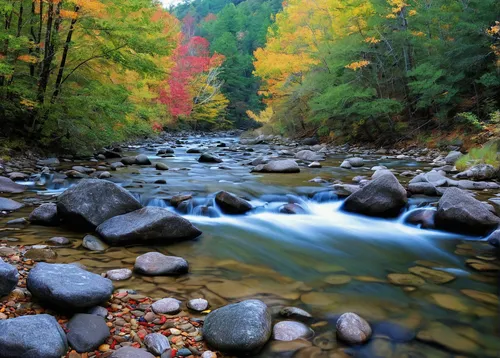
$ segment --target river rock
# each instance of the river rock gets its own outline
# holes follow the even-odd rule
[[[434,229],[435,225],[434,218],[436,214],[436,210],[426,209],[418,209],[409,213],[404,222],[413,225],[419,226],[424,229]]]
[[[58,197],[57,210],[62,220],[69,224],[94,228],[98,226],[110,218],[137,210],[143,206],[127,191],[119,186],[109,181],[95,179],[81,180],[78,184],[68,189]]]
[[[70,244],[71,242],[68,238],[62,237],[54,237],[50,239],[46,242],[48,243],[55,246],[66,246]]]
[[[117,169],[125,167],[125,166],[126,165],[121,162],[113,162],[115,163],[111,163],[111,170],[117,170]]]
[[[290,318],[303,321],[308,320],[312,318],[311,314],[302,309],[295,307],[285,307],[280,310],[280,315],[287,318]]]
[[[12,212],[21,209],[25,205],[10,199],[0,197],[0,211],[5,211]]]
[[[319,161],[315,161],[311,163],[307,166],[310,168],[322,168],[321,162],[320,164]]]
[[[292,204],[286,204],[282,206],[279,208],[279,212],[285,214],[291,214],[300,215],[305,214],[307,213],[305,209],[301,206],[300,205],[295,203],[290,203]]]
[[[22,185],[16,183],[10,179],[2,176],[0,176],[0,193],[21,193],[25,191],[26,187]]]
[[[180,194],[173,196],[170,200],[170,204],[175,207],[178,207],[181,202],[192,199],[192,195],[190,194]]]
[[[295,154],[295,158],[306,161],[314,162],[318,161],[322,161],[326,159],[324,159],[324,155],[320,154],[317,153],[310,150],[302,150]]]
[[[425,182],[418,182],[416,183],[410,183],[408,186],[408,192],[412,193],[413,194],[421,194],[429,196],[436,196],[438,195],[438,191],[437,191],[435,186],[431,183]]]
[[[53,260],[57,257],[57,253],[51,249],[49,248],[39,248],[35,247],[30,249],[24,254],[24,258],[29,259],[36,261],[44,261]]]
[[[458,233],[483,235],[495,229],[500,222],[500,218],[492,213],[487,205],[475,199],[469,193],[457,188],[448,188],[444,193],[438,203],[438,209],[435,218],[436,228]]]
[[[337,333],[337,337],[344,342],[348,344],[354,345],[361,344],[365,342],[371,337],[372,331],[370,325],[362,318],[354,313],[349,312],[341,315],[337,321],[336,325]]]
[[[243,214],[249,211],[253,208],[251,204],[247,201],[233,194],[229,193],[225,191],[221,191],[216,194],[215,200],[217,204],[224,213],[229,214]]]
[[[297,163],[294,160],[288,159],[286,160],[275,160],[263,165],[260,165],[254,168],[253,171],[267,173],[299,173],[300,169]]]
[[[151,307],[153,311],[157,314],[165,314],[174,315],[180,312],[181,308],[179,300],[172,298],[164,298],[153,303]]]
[[[351,157],[353,158],[348,158],[346,159],[352,167],[356,168],[359,167],[363,167],[364,165],[364,159],[359,157]]]
[[[20,357],[31,358],[59,358],[66,355],[68,348],[66,336],[63,330],[54,317],[46,314],[23,316],[5,320],[0,320],[0,358],[16,358]]]
[[[457,182],[457,184],[458,188],[466,190],[480,190],[493,189],[495,190],[500,188],[500,187],[497,183],[491,182],[477,181],[465,180],[461,180]]]
[[[69,264],[55,264],[39,263],[28,273],[27,284],[28,290],[36,297],[42,301],[59,306],[65,309],[79,309],[93,307],[109,299],[113,291],[113,285],[111,281],[98,275],[84,270],[75,265]]]
[[[494,166],[487,164],[479,164],[472,167],[467,170],[457,174],[455,177],[459,179],[468,179],[481,181],[484,180],[490,180],[496,178],[498,174],[498,170]]]
[[[208,153],[204,153],[199,157],[198,162],[203,163],[221,163],[223,160],[215,155]]]
[[[447,272],[439,270],[435,270],[430,268],[420,266],[416,266],[408,269],[408,271],[427,280],[427,281],[432,282],[436,284],[442,284],[450,282],[455,280],[455,276]]]
[[[493,246],[496,247],[500,247],[500,230],[495,230],[493,233],[492,232],[488,238],[488,243]]]
[[[60,165],[60,160],[59,162],[58,158],[52,157],[53,158],[49,158],[41,160],[38,161],[37,164],[43,166],[56,166]]]
[[[147,156],[143,154],[141,154],[135,157],[135,164],[140,165],[151,165],[151,162]]]
[[[92,235],[86,235],[83,239],[82,246],[92,251],[103,251],[107,250],[108,246],[102,241],[98,238]]]
[[[293,321],[283,321],[274,325],[273,330],[273,339],[280,341],[291,341],[302,338],[307,339],[313,335],[313,331],[309,327],[302,323]]]
[[[33,210],[28,219],[32,224],[42,225],[47,226],[56,226],[60,224],[60,219],[57,210],[57,205],[54,203],[47,203],[40,205],[37,209]]]
[[[146,207],[123,215],[116,216],[106,221],[97,227],[96,231],[106,242],[112,245],[122,245],[128,243],[138,243],[145,244],[151,241],[161,241],[164,245],[175,241],[194,239],[202,233],[186,219],[164,208],[156,207]]]
[[[202,153],[202,148],[191,148],[187,150],[186,153],[191,154],[198,154]]]
[[[97,315],[87,314],[76,314],[67,324],[67,338],[71,347],[80,353],[84,353],[96,350],[110,335],[110,331],[103,317]]]
[[[454,165],[463,155],[461,152],[457,151],[452,151],[444,158],[445,162],[449,165]]]
[[[208,308],[209,304],[207,300],[202,298],[197,298],[199,299],[192,299],[188,301],[187,306],[190,309],[194,311],[200,312],[204,311]]]
[[[349,196],[342,205],[342,209],[346,211],[372,216],[381,217],[396,217],[407,204],[407,196],[406,191],[401,185],[392,173],[387,172],[373,180],[368,184]]]
[[[340,168],[347,169],[352,169],[352,166],[348,160],[344,160],[340,165]]]
[[[16,267],[12,265],[5,263],[0,257],[0,297],[6,296],[15,288],[17,284],[19,279],[19,275]]]
[[[128,157],[125,157],[121,159],[121,163],[125,165],[131,165],[136,164],[136,157],[132,156]]]
[[[115,351],[111,354],[110,358],[155,358],[155,356],[148,352],[142,349],[127,346],[119,349]]]
[[[189,269],[188,263],[184,258],[173,256],[167,256],[157,252],[150,252],[137,257],[136,259],[134,268],[137,273],[154,276],[161,275],[178,275],[187,273]]]
[[[107,158],[109,159],[120,158],[122,157],[122,155],[113,150],[105,150],[102,154]]]
[[[158,333],[152,333],[147,335],[144,339],[144,344],[147,348],[149,352],[153,353],[156,356],[161,356],[165,353],[164,357],[170,357],[171,355],[170,351],[171,347],[168,338],[162,334]]]
[[[163,171],[169,170],[169,167],[164,163],[159,162],[155,164],[155,168],[158,170]]]
[[[126,280],[132,277],[132,270],[124,268],[122,269],[116,269],[107,271],[106,276],[108,278],[113,281],[119,281]]]
[[[209,346],[224,353],[234,354],[238,355],[241,354],[256,353],[264,346],[271,336],[271,316],[267,307],[262,301],[256,300],[247,300],[241,302],[228,305],[213,311],[206,317],[203,329],[203,335],[206,341]]]

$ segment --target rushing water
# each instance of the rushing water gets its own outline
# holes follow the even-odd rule
[[[315,332],[327,341],[336,315],[349,311],[357,312],[373,324],[376,337],[368,344],[355,350],[355,355],[362,357],[449,357],[457,354],[474,357],[496,357],[500,351],[498,336],[497,273],[477,272],[466,265],[464,261],[479,256],[482,260],[496,261],[495,252],[479,238],[463,237],[455,234],[426,230],[404,224],[404,216],[394,220],[375,219],[346,213],[339,210],[342,202],[328,189],[328,185],[307,182],[312,178],[339,179],[349,182],[353,176],[372,174],[367,168],[348,171],[337,167],[343,157],[329,157],[321,169],[305,169],[299,174],[253,174],[245,163],[261,155],[275,155],[279,149],[263,145],[253,147],[254,151],[215,148],[214,143],[221,141],[230,145],[238,140],[231,138],[212,139],[189,138],[187,146],[176,148],[174,158],[155,157],[157,150],[170,145],[131,149],[131,154],[146,153],[153,162],[164,162],[170,167],[170,171],[160,172],[151,167],[130,167],[114,172],[112,180],[133,192],[144,204],[170,208],[166,199],[178,193],[192,193],[194,203],[186,217],[204,232],[199,239],[169,246],[112,248],[103,253],[89,252],[81,246],[82,234],[63,229],[32,226],[15,231],[0,232],[0,238],[15,237],[24,245],[44,242],[53,236],[64,236],[72,239],[72,246],[57,249],[59,262],[80,262],[95,272],[103,272],[111,268],[131,267],[137,255],[153,250],[184,257],[190,262],[191,274],[179,278],[134,276],[131,280],[116,283],[116,287],[132,289],[157,298],[172,296],[182,299],[204,297],[215,307],[246,298],[262,298],[275,312],[283,305],[299,306],[311,312],[316,317]],[[408,269],[416,266],[430,267],[457,276],[452,282],[440,285],[428,281],[417,288],[391,284],[386,276],[392,273],[409,273]],[[250,199],[255,209],[245,216],[224,216],[215,206],[213,196],[218,190],[226,190]],[[67,179],[63,184],[53,184],[57,176],[42,177],[28,184],[31,192],[22,195],[50,200],[75,182]],[[202,145],[218,152],[225,161],[221,164],[200,164],[196,160],[200,154],[187,154],[186,149]],[[385,165],[399,171],[427,168],[421,163],[367,157],[368,165]],[[290,202],[300,203],[308,213],[303,215],[279,214],[279,207]],[[334,357],[325,350],[320,352],[312,348],[295,356],[300,357]],[[283,348],[275,343],[269,345],[261,355],[265,357],[276,357]],[[430,198],[411,198],[410,207],[432,202]],[[213,217],[200,216],[200,207],[212,207]],[[16,217],[27,216],[33,208],[26,208],[12,215]],[[487,295],[473,298],[462,290],[473,290]],[[157,179],[165,179],[168,184],[154,184]],[[0,218],[0,225],[12,217]]]

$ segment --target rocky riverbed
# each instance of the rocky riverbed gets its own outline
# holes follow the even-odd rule
[[[496,169],[479,165],[459,174],[453,164],[461,154],[455,146],[442,151],[419,148],[400,150],[325,146],[312,139],[294,141],[272,136],[244,139],[221,133],[201,136],[165,136],[158,140],[105,149],[91,158],[23,158],[2,164],[0,210],[0,255],[6,264],[0,271],[2,295],[0,321],[13,339],[0,341],[0,357],[17,356],[3,352],[27,349],[45,349],[35,333],[23,333],[25,327],[42,327],[53,340],[48,356],[93,357],[203,356],[208,357],[250,354],[262,357],[393,357],[406,356],[431,357],[467,356],[495,357],[500,348],[494,328],[498,312],[498,222],[497,212],[499,188]]]

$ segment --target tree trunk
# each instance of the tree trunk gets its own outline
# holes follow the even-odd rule
[[[54,18],[54,4],[50,1],[47,12],[47,20],[45,36],[44,53],[44,58],[41,65],[41,70],[38,87],[38,92],[37,99],[40,104],[43,104],[48,83],[50,74],[50,69],[53,55],[51,42],[53,26]]]
[[[35,0],[33,0],[32,3],[31,9],[30,26],[30,33],[32,38],[32,42],[36,44],[37,40],[36,41],[36,36],[34,31],[35,13],[36,7]],[[30,76],[34,78],[35,72],[35,66],[34,64],[30,64]],[[33,49],[31,46],[29,50],[30,55],[34,54],[33,53]]]

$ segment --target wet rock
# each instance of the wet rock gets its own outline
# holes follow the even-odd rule
[[[12,172],[10,173],[9,174],[9,179],[10,179],[14,181],[20,181],[27,180],[29,177],[30,176],[24,173],[18,172]]]
[[[342,206],[343,211],[352,212],[371,216],[382,217],[394,217],[398,216],[402,209],[407,203],[407,198],[406,191],[401,185],[392,173],[385,173],[372,181],[358,191],[352,194],[347,198]]]
[[[413,274],[406,274],[392,273],[387,276],[387,277],[389,281],[390,282],[395,285],[404,286],[420,286],[425,284],[425,280]]]
[[[341,285],[349,283],[352,280],[350,276],[346,275],[329,275],[324,278],[324,282],[325,282],[331,285]]]
[[[438,196],[439,194],[435,186],[431,183],[423,182],[420,182],[416,183],[410,183],[408,186],[408,191],[413,194],[421,194],[429,196]]]
[[[176,241],[194,239],[202,233],[186,219],[164,208],[156,207],[146,207],[123,215],[116,216],[106,221],[97,227],[96,231],[106,242],[112,245],[122,245],[128,243],[138,243],[145,244],[151,241],[160,241],[163,243],[172,243]]]
[[[263,165],[255,167],[252,171],[267,173],[299,173],[300,169],[297,163],[294,160],[289,159],[285,160],[275,160]]]
[[[487,164],[478,164],[454,176],[459,179],[483,180],[489,180],[494,179],[498,176],[498,171],[493,165]]]
[[[70,240],[64,237],[54,237],[50,239],[46,242],[55,246],[66,246],[70,244],[71,243]]]
[[[92,235],[86,235],[83,239],[82,246],[92,251],[103,251],[107,250],[108,246],[98,238]]]
[[[431,184],[435,187],[440,187],[446,185],[451,181],[440,173],[435,171],[429,171],[431,172],[419,174],[410,181],[409,185],[420,183],[426,183]]]
[[[428,326],[417,333],[417,339],[426,342],[438,345],[454,352],[465,353],[475,354],[481,348],[473,340],[468,337],[461,335],[454,329],[438,322],[433,322]]]
[[[236,195],[223,191],[221,191],[216,194],[215,200],[217,204],[224,213],[229,214],[243,214],[249,211],[253,208],[251,204],[247,201],[243,199],[236,196]]]
[[[2,176],[0,176],[0,193],[21,193],[25,191],[26,187],[22,185],[16,183],[10,179]]]
[[[500,230],[495,230],[488,238],[488,243],[493,246],[496,247],[500,247]]]
[[[288,318],[292,318],[292,319],[305,321],[310,319],[311,318],[312,318],[311,314],[307,312],[306,311],[296,307],[284,307],[279,312],[281,316]]]
[[[340,168],[347,169],[352,169],[352,166],[348,160],[344,160],[340,165]]]
[[[315,161],[311,163],[307,166],[310,168],[322,168],[321,162],[320,164],[318,161]]]
[[[188,262],[184,258],[173,256],[167,256],[157,252],[150,252],[137,257],[136,259],[134,268],[137,273],[154,276],[161,275],[180,275],[188,272],[189,268]]]
[[[99,173],[98,173],[97,177],[100,179],[108,179],[112,177],[111,173],[110,173],[107,171],[103,171]]]
[[[6,226],[25,226],[29,224],[29,222],[24,218],[17,218],[19,219],[15,219],[7,221]]]
[[[17,357],[50,358],[59,358],[67,353],[68,347],[66,336],[64,332],[54,317],[46,314],[39,314],[19,317],[5,320],[0,320],[0,357],[11,358]]]
[[[499,185],[493,182],[474,181],[468,180],[461,180],[457,182],[457,184],[458,188],[466,190],[478,190],[495,189],[499,189],[500,187]]]
[[[372,331],[370,325],[365,320],[354,313],[345,313],[338,318],[336,325],[337,333],[337,337],[344,342],[352,345],[361,344],[367,341],[371,337]]]
[[[408,271],[416,275],[421,277],[430,282],[437,284],[442,284],[447,283],[452,281],[457,277],[447,272],[419,266],[415,266],[408,269]]]
[[[12,212],[21,209],[25,205],[10,199],[0,197],[0,211],[5,211]]]
[[[166,149],[162,149],[158,150],[157,155],[158,156],[166,154],[175,154],[174,149],[170,148],[164,148]]]
[[[279,212],[283,214],[305,214],[307,213],[305,209],[301,206],[298,204],[292,203],[290,204],[286,204],[281,207],[280,206]]]
[[[197,298],[199,299],[192,299],[188,301],[187,306],[190,309],[199,312],[205,311],[208,307],[209,305],[208,301],[202,298]]]
[[[103,317],[90,314],[77,314],[67,323],[67,338],[71,347],[80,353],[84,353],[96,350],[110,335],[110,331]]]
[[[274,325],[273,330],[273,339],[280,341],[291,341],[302,338],[307,339],[313,335],[313,331],[309,327],[302,323],[293,321],[283,321]]]
[[[135,164],[140,165],[151,165],[151,162],[147,156],[143,154],[141,154],[135,157]]]
[[[190,194],[179,194],[181,195],[176,195],[171,198],[170,200],[170,204],[175,207],[178,207],[181,202],[192,199],[192,195]]]
[[[313,341],[314,346],[315,346],[325,351],[333,350],[336,346],[336,338],[334,332],[329,331],[324,333],[323,333],[315,337]]]
[[[38,165],[45,166],[56,166],[60,165],[60,160],[59,162],[58,158],[52,157],[54,158],[48,158],[43,160],[39,160],[37,163]]]
[[[0,297],[6,296],[15,288],[17,284],[19,279],[19,275],[16,267],[12,265],[5,263],[0,257]]]
[[[104,156],[109,159],[120,158],[122,157],[121,154],[115,151],[109,150],[105,150],[103,153]]]
[[[148,352],[142,349],[132,347],[128,346],[125,346],[113,352],[109,358],[155,358],[155,356]]]
[[[169,167],[164,163],[159,162],[155,164],[155,168],[158,170],[164,171],[169,170]]]
[[[111,170],[117,170],[117,169],[125,167],[125,166],[126,165],[121,162],[115,162],[111,164]]]
[[[57,209],[60,216],[66,223],[78,226],[85,226],[95,228],[110,218],[140,209],[141,205],[129,192],[117,185],[108,181],[93,179],[79,181],[78,184],[68,189],[58,197]]]
[[[153,353],[156,356],[160,356],[165,353],[166,358],[171,356],[170,352],[171,348],[168,338],[163,335],[159,333],[152,333],[147,335],[144,339],[144,343],[147,348],[149,352]]]
[[[125,157],[121,159],[121,163],[125,165],[132,165],[136,164],[136,157],[132,157],[134,156],[130,157]]]
[[[88,314],[96,315],[101,317],[105,317],[109,314],[108,313],[107,309],[101,306],[97,306],[93,307],[88,310],[87,311]]]
[[[129,269],[124,268],[122,269],[116,269],[107,271],[106,276],[108,278],[113,281],[119,281],[126,280],[132,277],[132,271]]]
[[[48,226],[58,226],[60,223],[60,219],[58,215],[57,209],[57,205],[54,203],[48,203],[46,204],[42,204],[31,213],[28,219],[33,224]]]
[[[191,154],[198,154],[202,153],[202,148],[191,148],[187,150],[186,153]]]
[[[352,167],[356,168],[359,167],[363,167],[364,165],[364,159],[359,157],[351,157],[353,158],[348,158],[346,159]]]
[[[312,161],[310,162],[320,161],[324,160],[324,155],[320,154],[317,153],[310,150],[302,150],[295,154],[295,158],[306,161]]]
[[[405,219],[405,223],[419,226],[424,229],[435,229],[435,224],[434,219],[436,212],[435,210],[427,209],[418,209],[409,213],[409,214]]]
[[[153,303],[151,307],[153,311],[157,314],[165,314],[174,315],[180,312],[181,310],[180,301],[176,299],[172,298],[164,298]]]
[[[265,304],[258,300],[247,300],[239,303],[232,304],[225,306],[213,311],[206,317],[203,329],[203,335],[206,341],[209,346],[224,353],[239,354],[256,353],[264,346],[271,336],[271,316]]]
[[[56,251],[55,253],[52,249],[44,248],[32,248],[27,251],[24,256],[26,259],[30,259],[36,261],[47,261],[54,260],[57,256]]]
[[[500,222],[500,218],[495,215],[490,211],[488,206],[472,197],[469,193],[457,188],[448,188],[438,203],[438,209],[435,218],[436,228],[464,234],[474,234],[483,235],[495,229]]]
[[[77,309],[93,307],[109,299],[113,291],[113,285],[111,281],[96,274],[91,273],[71,264],[55,264],[39,263],[28,273],[27,284],[28,290],[36,297],[42,301],[59,306],[65,309]]]
[[[444,159],[446,163],[450,165],[454,165],[463,155],[461,152],[457,151],[451,151]]]
[[[221,163],[223,160],[215,155],[208,153],[204,153],[199,157],[198,162],[203,163]]]
[[[461,293],[479,302],[493,305],[498,306],[499,302],[499,297],[496,295],[492,293],[485,292],[468,289],[463,289],[462,288]]]

